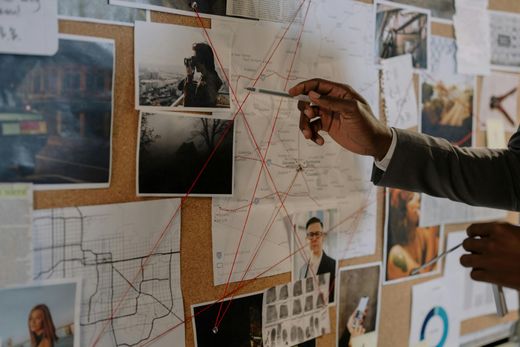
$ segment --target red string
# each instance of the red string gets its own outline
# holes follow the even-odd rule
[[[265,162],[265,158],[261,151],[247,120],[246,116],[241,108],[248,98],[250,94],[250,91],[243,101],[238,111],[242,111],[241,113],[245,123],[258,155],[262,162],[262,167],[264,167],[274,187],[280,201],[282,201],[270,172]],[[222,63],[209,34],[204,26],[201,18],[196,8],[195,9],[196,16],[207,40],[214,52],[218,63],[222,71],[224,71],[224,76],[228,84],[229,88],[236,103],[239,104],[239,100],[226,73]],[[268,61],[264,66],[253,84],[254,87],[267,67],[270,60],[278,48],[289,29],[294,22],[305,1],[303,0],[300,4],[291,23],[287,27],[271,54]],[[231,275],[235,265],[237,256],[243,235],[248,219],[250,211],[248,207],[248,211],[237,249],[228,279],[226,284],[225,293],[229,286]],[[256,192],[258,181],[257,182],[253,196],[253,199]],[[261,172],[261,167],[258,179],[259,179]],[[219,310],[219,315],[221,310],[222,306]]]
[[[213,303],[195,314],[189,316],[184,320],[180,322],[153,338],[139,346],[143,347],[148,345],[154,341],[166,335],[170,332],[174,330],[178,327],[185,323],[190,321],[194,318],[206,311],[215,305],[220,303],[228,297],[233,295],[245,287],[254,283],[261,277],[277,266],[295,255],[296,253],[301,251],[301,249],[296,249],[296,250],[272,265],[268,268],[253,278],[249,281],[243,281],[235,288],[225,295],[223,295]]]
[[[259,147],[248,123],[242,108],[250,94],[249,92],[240,104],[237,97],[231,86],[231,84],[209,35],[203,24],[202,20],[198,12],[196,11],[197,18],[207,38],[215,53],[215,55],[234,98],[239,107],[224,130],[221,136],[187,192],[182,198],[180,203],[154,245],[152,249],[143,261],[143,265],[139,269],[130,283],[135,281],[147,265],[151,256],[159,246],[170,226],[192,191],[210,161],[224,140],[227,134],[233,125],[238,114],[241,113],[244,118],[246,126],[260,156],[264,168],[267,172],[270,179],[274,185],[274,181],[265,162],[265,158],[261,154]],[[114,318],[123,302],[131,289],[131,285],[129,284],[116,306],[113,310],[109,319],[104,323],[100,332],[94,341],[93,347],[96,346],[107,327]],[[278,48],[296,17],[295,15],[292,22],[288,25],[268,59],[261,70],[253,84],[254,87],[267,67],[274,54]],[[300,5],[296,13],[297,14],[300,10],[305,0],[303,0]],[[277,191],[278,198],[282,201],[279,192]],[[284,205],[285,212],[287,212]]]
[[[277,217],[288,196],[289,192],[291,191],[298,174],[298,170],[291,183],[287,193],[281,201],[280,207],[277,210],[275,216],[263,236],[241,279],[242,282],[247,275],[259,252]],[[292,57],[286,80],[285,78],[284,90],[286,89],[291,75],[294,63],[298,50],[306,20],[310,6],[310,2],[309,0],[303,23],[302,23],[294,51]],[[263,157],[266,158],[269,149],[272,142],[272,137],[274,133],[281,108],[282,100],[280,100],[274,121],[272,127],[266,149]],[[219,320],[221,307],[217,316],[216,327],[218,328],[224,316]],[[224,293],[226,293],[233,268],[231,270]],[[228,311],[232,301],[230,300],[224,314]],[[239,249],[237,248],[235,259]],[[287,214],[288,218],[290,222],[290,216]],[[254,199],[255,194],[254,192],[253,197]],[[242,232],[244,232],[243,228]]]

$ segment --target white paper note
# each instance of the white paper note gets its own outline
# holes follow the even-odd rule
[[[339,259],[373,253],[375,232],[375,192],[369,179],[373,162],[343,150],[325,134],[325,146],[319,146],[304,139],[298,127],[299,112],[295,101],[259,94],[249,94],[245,88],[254,85],[260,88],[287,90],[298,82],[315,77],[338,81],[351,85],[366,97],[373,110],[377,110],[379,78],[376,68],[367,62],[372,61],[373,38],[373,6],[355,1],[337,0],[311,1],[306,22],[302,30],[301,23],[293,24],[282,39],[287,23],[236,21],[232,22],[233,42],[231,84],[241,101],[248,98],[236,120],[235,185],[233,198],[213,199],[213,236],[214,282],[218,284],[261,276],[267,276],[290,271],[290,251],[285,219],[292,212],[289,207],[321,208],[326,200],[336,202],[348,199],[343,225],[352,225],[348,233],[338,234],[338,243],[346,239],[354,241],[344,243],[338,251]],[[264,155],[267,169],[263,169],[258,151]],[[235,266],[231,266],[238,248]],[[249,218],[246,212],[252,203]],[[294,50],[300,36],[298,51]],[[284,207],[280,208],[280,200],[284,200]],[[278,210],[278,216],[269,227]],[[232,102],[232,108],[237,109],[236,103]],[[245,234],[239,242],[243,229]]]
[[[0,0],[0,53],[26,54],[37,55],[51,55],[55,54],[58,48],[58,35],[57,0]]]
[[[33,199],[31,184],[0,184],[0,263],[4,269],[0,274],[0,287],[23,283],[31,279],[32,262],[31,251],[31,224]]]
[[[400,128],[409,128],[417,126],[418,122],[418,109],[413,80],[413,75],[412,58],[410,54],[406,54],[392,58],[382,60],[383,73],[382,81],[382,85],[384,96],[387,124],[390,126]]]
[[[164,199],[141,202],[43,210],[35,211],[33,221],[33,245],[34,263],[33,276],[35,280],[83,277],[84,283],[82,298],[81,329],[81,346],[90,346],[99,339],[97,346],[102,347],[114,346],[114,340],[120,344],[131,345],[151,343],[155,346],[173,346],[185,346],[183,301],[180,283],[180,224],[179,199]],[[164,338],[158,339],[163,332],[169,332]],[[110,320],[110,327],[104,325]]]
[[[486,122],[486,144],[488,148],[495,148],[502,149],[507,148],[507,144],[506,144],[504,124],[503,120],[496,118],[489,118]]]
[[[460,257],[466,253],[463,248],[459,248],[446,257],[446,261],[445,274],[444,278],[450,294],[460,303],[461,314],[459,319],[464,320],[484,315],[497,313],[492,291],[492,286],[488,283],[473,281],[470,276],[471,269],[460,266]],[[467,236],[466,231],[450,232],[447,237],[447,244],[446,248],[449,249],[462,242]],[[511,311],[518,307],[518,301],[517,292],[508,289],[504,289],[508,308]]]
[[[463,2],[457,2],[456,13],[453,18],[454,22],[455,34],[457,41],[457,72],[463,74],[488,75],[490,71],[491,50],[490,35],[490,23],[489,14],[486,9],[487,5],[487,1],[465,1]]]
[[[450,292],[442,278],[412,286],[412,306],[410,336],[410,346],[415,346],[422,341],[426,341],[429,346],[458,346],[458,342],[460,329],[460,312],[455,298]]]
[[[472,206],[444,198],[433,197],[423,193],[421,196],[422,201],[421,210],[420,226],[424,227],[437,225],[440,224],[446,224],[465,223],[506,218],[507,212],[503,210]]]

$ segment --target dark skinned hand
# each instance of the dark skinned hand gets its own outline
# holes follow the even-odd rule
[[[473,280],[487,282],[515,289],[520,290],[520,227],[507,223],[492,222],[488,223],[473,224],[467,230],[468,238],[463,242],[463,246],[466,251],[471,252],[471,254],[463,255],[460,260],[461,264],[465,267],[472,268],[471,275]]]
[[[323,145],[324,139],[318,132],[323,131],[327,132],[333,140],[346,149],[354,153],[373,156],[377,160],[381,160],[389,149],[392,138],[391,129],[375,118],[367,102],[350,86],[320,79],[313,79],[297,84],[288,91],[293,97],[302,94],[308,95],[310,99],[316,106],[312,107],[309,103],[300,101],[298,105],[300,112],[300,129],[306,139],[310,139],[319,145]],[[310,122],[315,117],[320,118]]]

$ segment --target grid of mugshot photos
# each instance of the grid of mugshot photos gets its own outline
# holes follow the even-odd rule
[[[262,310],[263,318],[263,347],[292,346],[310,340],[330,332],[330,321],[328,311],[328,303],[330,274],[327,273],[269,288],[264,293]]]

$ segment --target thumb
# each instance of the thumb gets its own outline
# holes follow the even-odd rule
[[[357,111],[357,101],[354,99],[346,99],[335,97],[328,95],[321,95],[311,90],[308,95],[311,101],[319,107],[335,112],[340,112],[351,113]]]

